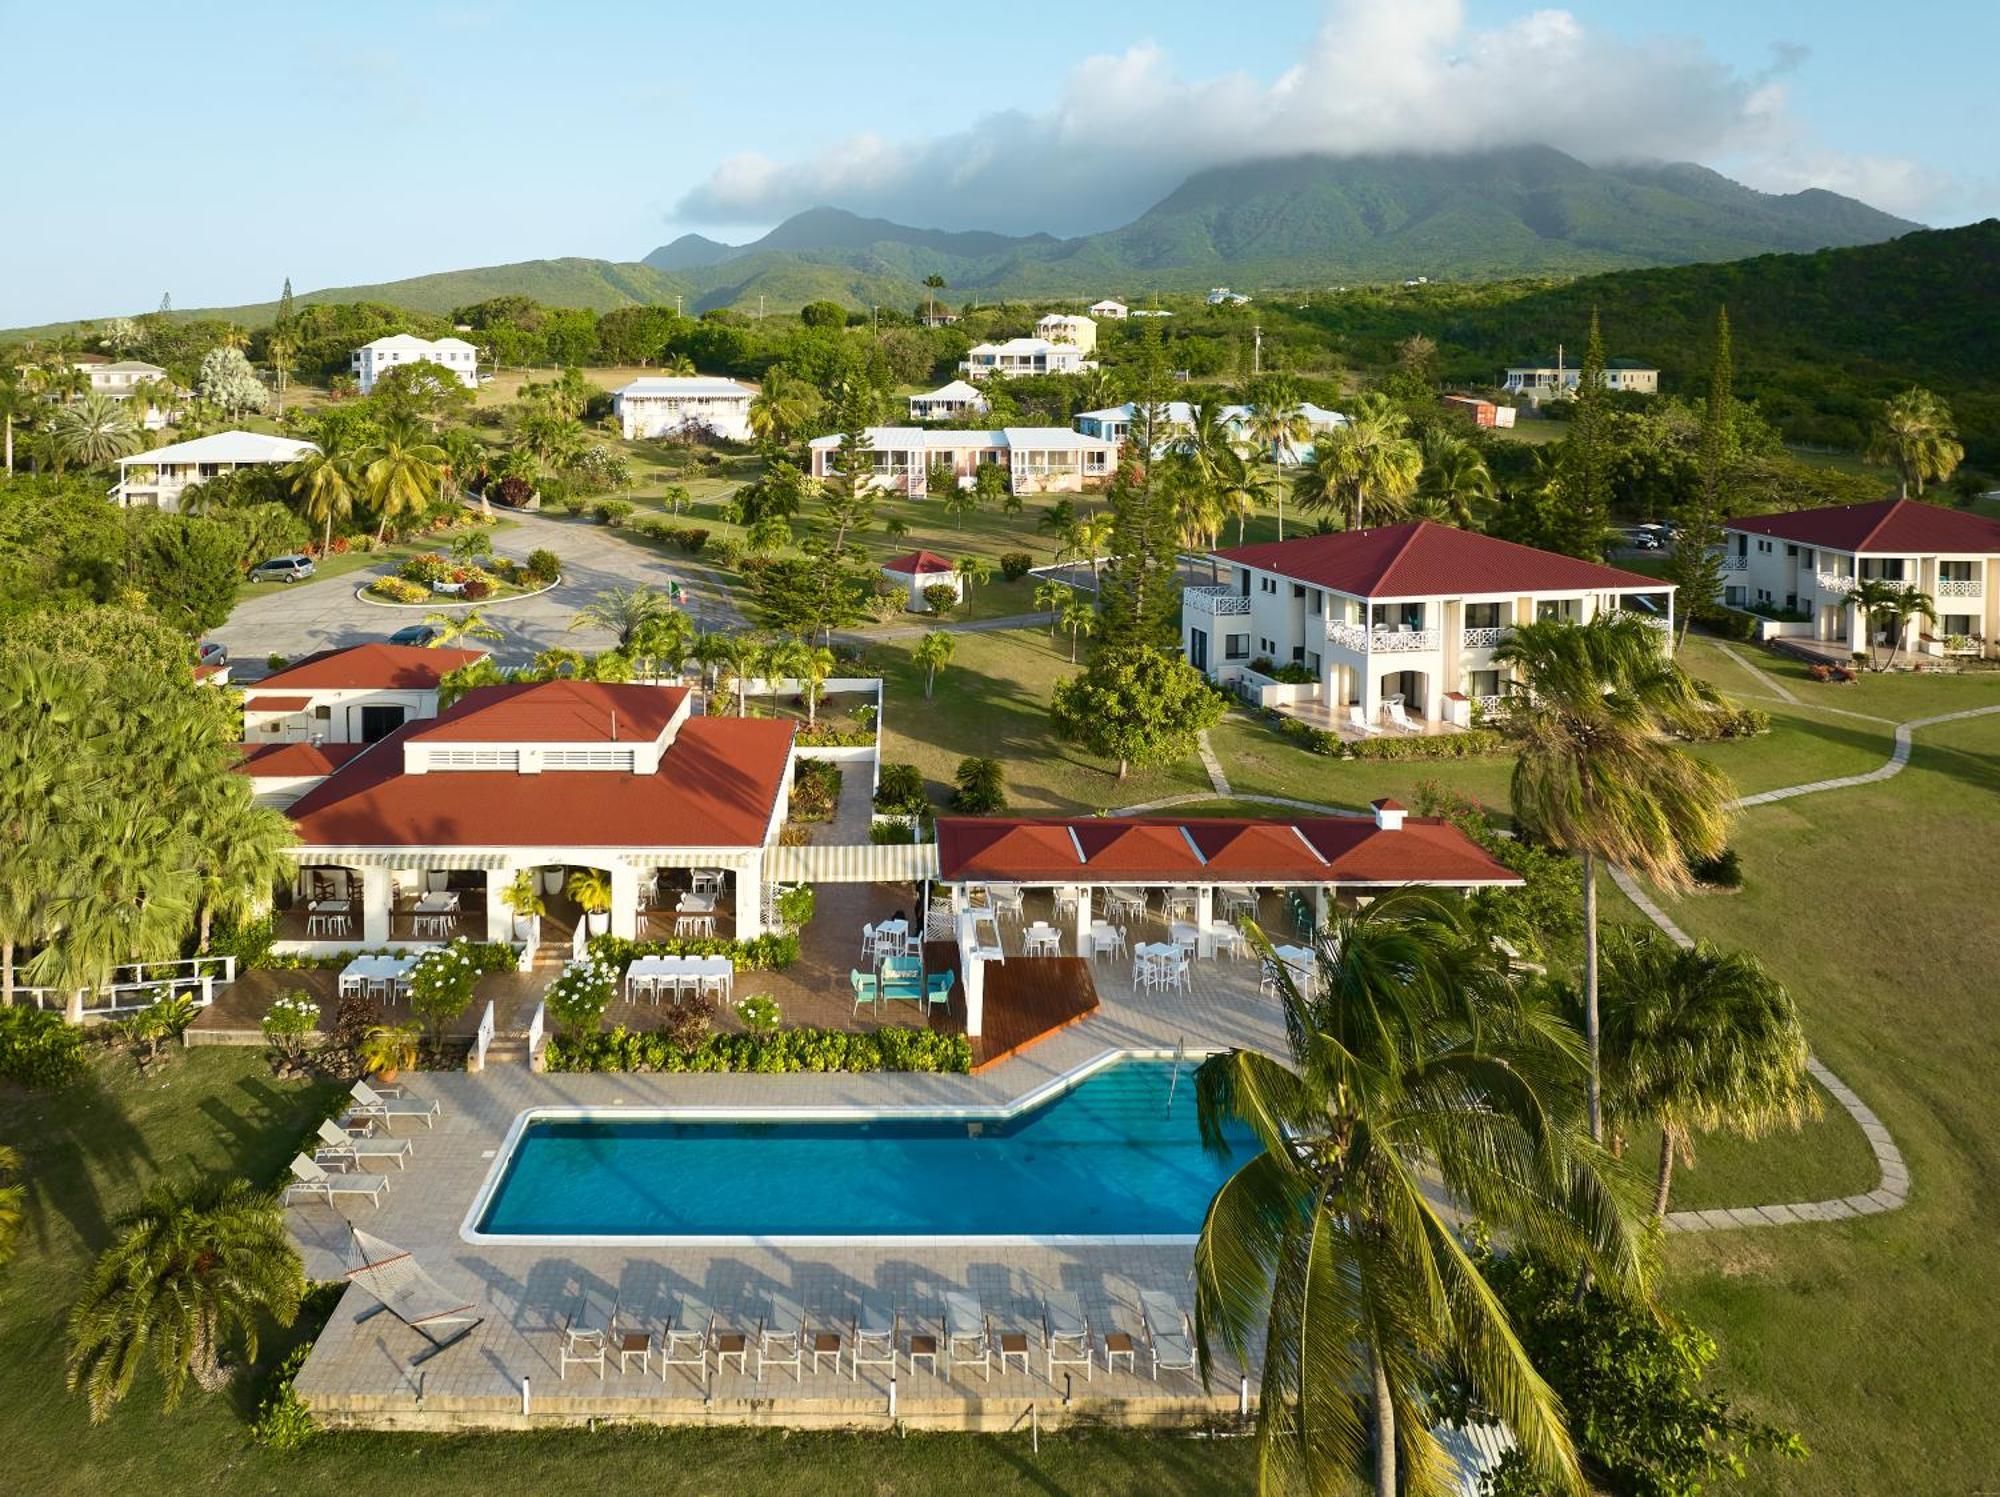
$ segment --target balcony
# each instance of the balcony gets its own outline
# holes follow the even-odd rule
[[[1741,572],[1747,570],[1748,560],[1747,556],[1725,556],[1720,558],[1719,565],[1720,570],[1726,572]]]
[[[1330,644],[1361,655],[1415,653],[1438,650],[1441,642],[1439,630],[1431,629],[1414,629],[1394,630],[1382,628],[1367,629],[1359,625],[1329,622],[1326,629],[1326,636]]]
[[[1183,594],[1183,606],[1187,612],[1214,616],[1248,616],[1251,611],[1250,600],[1230,588],[1218,585],[1186,587]]]
[[[1463,630],[1461,644],[1464,649],[1489,649],[1497,646],[1512,631],[1504,627],[1468,627]]]
[[[1818,572],[1815,576],[1816,585],[1820,592],[1844,596],[1854,591],[1858,585],[1857,581],[1854,577],[1843,574],[1824,572]]]
[[[1974,598],[1983,596],[1983,582],[1978,579],[1940,579],[1936,586],[1935,593],[1936,597],[1965,598]]]

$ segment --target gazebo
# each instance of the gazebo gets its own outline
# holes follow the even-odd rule
[[[891,581],[908,585],[908,610],[919,612],[931,612],[931,605],[924,595],[926,589],[937,586],[949,586],[956,600],[963,599],[963,582],[950,560],[922,549],[891,559],[883,564],[882,574]]]

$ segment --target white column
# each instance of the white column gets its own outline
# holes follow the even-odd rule
[[[510,867],[487,870],[485,874],[487,941],[509,941],[514,938],[512,913],[501,900],[500,896],[515,875]]]
[[[978,923],[968,914],[961,914],[957,924],[959,958],[966,1005],[966,1031],[969,1038],[978,1038],[982,1032],[983,1016],[983,990],[984,960],[977,955],[976,931]]]
[[[1090,956],[1089,937],[1091,922],[1091,890],[1083,886],[1074,886],[1064,891],[1075,898],[1073,922],[1074,953],[1079,957]]]
[[[391,912],[393,904],[393,883],[390,869],[372,867],[361,870],[362,896],[362,935],[364,944],[370,947],[388,946],[390,940]]]
[[[638,870],[628,864],[614,863],[608,870],[612,901],[609,924],[610,934],[629,939],[636,938],[638,931],[637,905],[638,897]]]
[[[1329,920],[1332,902],[1332,892],[1331,887],[1323,884],[1314,888],[1315,930],[1323,929]]]
[[[1214,888],[1208,884],[1197,887],[1196,896],[1197,954],[1204,959],[1214,957]]]
[[[1372,654],[1366,657],[1366,664],[1362,667],[1363,675],[1361,690],[1361,700],[1365,721],[1370,724],[1379,724],[1382,702],[1379,673],[1376,659]]]
[[[749,939],[764,933],[763,908],[763,883],[761,854],[752,854],[735,872],[736,920],[736,939]]]

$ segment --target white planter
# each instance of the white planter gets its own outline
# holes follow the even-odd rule
[[[556,894],[561,891],[563,880],[563,873],[561,869],[544,869],[541,875],[543,889],[546,894]]]
[[[585,917],[587,930],[594,936],[604,934],[608,931],[609,912],[589,912]]]

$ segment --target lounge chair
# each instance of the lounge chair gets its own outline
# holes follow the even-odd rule
[[[806,1326],[804,1312],[797,1303],[783,1296],[772,1296],[770,1310],[759,1327],[757,1351],[759,1362],[756,1377],[761,1382],[766,1366],[792,1370],[796,1381],[802,1380],[802,1357],[805,1344]]]
[[[1379,726],[1369,721],[1363,706],[1356,704],[1349,706],[1349,726],[1365,735],[1378,734],[1383,731]]]
[[[1089,1381],[1094,1372],[1094,1353],[1089,1321],[1076,1296],[1066,1291],[1052,1290],[1045,1295],[1043,1303],[1043,1327],[1047,1374],[1053,1384],[1057,1366],[1082,1366]]]
[[[1405,733],[1422,734],[1423,728],[1409,719],[1402,702],[1390,702],[1384,709],[1392,725]]]
[[[344,1168],[359,1170],[363,1159],[370,1158],[393,1159],[400,1171],[414,1151],[410,1140],[389,1137],[373,1138],[364,1134],[358,1137],[331,1119],[326,1119],[319,1125],[318,1134],[323,1146],[315,1150],[315,1161],[323,1165],[332,1163]]]
[[[316,1195],[331,1205],[336,1195],[367,1195],[374,1205],[388,1189],[389,1181],[386,1176],[369,1174],[357,1170],[330,1175],[317,1161],[302,1152],[289,1165],[296,1182],[286,1187],[284,1198],[288,1205],[294,1192],[304,1192],[308,1197]]]
[[[989,1378],[991,1371],[991,1346],[986,1315],[977,1296],[961,1291],[948,1291],[945,1295],[945,1327],[944,1370],[947,1377],[959,1366],[978,1366],[983,1378]]]
[[[1157,1381],[1162,1370],[1182,1371],[1193,1375],[1197,1367],[1191,1325],[1186,1312],[1172,1296],[1157,1290],[1139,1292],[1142,1321],[1152,1361],[1153,1375]]]
[[[413,1367],[455,1344],[483,1322],[471,1303],[445,1290],[404,1250],[351,1226],[350,1266],[344,1276],[377,1302],[357,1317],[357,1324],[387,1310],[429,1343],[429,1348],[411,1361]]]
[[[401,1117],[423,1118],[427,1127],[434,1127],[434,1122],[441,1114],[441,1107],[435,1099],[427,1103],[414,1100],[392,1101],[369,1087],[366,1083],[358,1080],[352,1086],[350,1094],[353,1101],[351,1116],[383,1119],[386,1127],[391,1120]]]
[[[898,1314],[876,1295],[865,1296],[854,1321],[851,1360],[851,1376],[858,1381],[862,1366],[887,1367],[893,1377],[897,1363]]]

